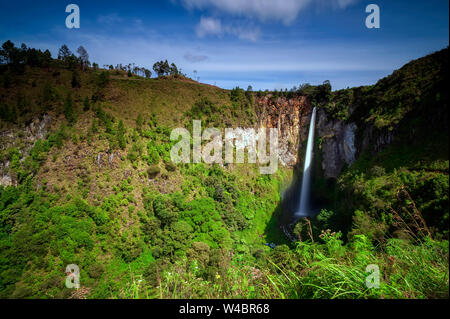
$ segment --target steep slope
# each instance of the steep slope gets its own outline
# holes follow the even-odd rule
[[[146,79],[118,70],[85,69],[56,60],[49,60],[41,65],[0,65],[0,297],[31,298],[184,298],[328,298],[335,297],[370,298],[448,298],[448,232],[448,148],[444,148],[449,123],[442,120],[447,111],[446,74],[446,55],[445,51],[411,63],[374,86],[332,92],[329,83],[316,87],[304,87],[296,92],[251,92],[240,89],[226,90],[198,83],[182,76]],[[279,170],[274,175],[261,175],[256,164],[213,165],[172,163],[169,154],[172,144],[170,135],[172,128],[183,127],[192,130],[192,120],[202,120],[202,127],[278,127],[281,149]],[[298,241],[290,243],[277,227],[283,212],[280,195],[287,184],[295,180],[301,166],[312,104],[320,108],[315,155],[314,203],[323,211],[314,219],[300,221],[293,231]],[[364,269],[369,264],[378,263],[385,273],[381,289],[367,290]],[[79,265],[81,290],[65,288],[66,267],[69,263]],[[425,218],[426,224],[411,229],[412,221],[405,218],[408,212]],[[433,131],[426,124],[433,120]]]
[[[404,232],[393,215],[401,219],[409,219],[405,215],[421,213],[429,227],[437,231],[437,236],[448,237],[448,216],[449,212],[448,199],[449,140],[448,105],[448,49],[445,49],[409,63],[373,86],[355,88],[333,92],[328,101],[320,103],[318,125],[316,176],[324,176],[316,180],[315,189],[316,198],[321,204],[334,212],[331,218],[334,229],[351,230],[353,217],[353,234],[371,232],[369,228],[380,228],[374,236],[381,240],[393,232]],[[355,223],[364,229],[356,230]]]
[[[227,270],[219,268],[230,248],[246,258],[253,258],[251,252],[271,250],[264,243],[278,238],[276,224],[268,225],[279,201],[279,184],[290,172],[282,169],[274,176],[260,176],[257,165],[231,165],[227,167],[185,164],[173,165],[168,154],[174,142],[169,140],[171,129],[178,127],[192,128],[192,119],[201,119],[203,127],[253,127],[258,126],[253,97],[240,89],[229,91],[198,83],[183,77],[165,77],[157,79],[145,79],[118,71],[87,70],[83,71],[70,69],[59,61],[53,61],[49,68],[26,67],[24,72],[14,72],[3,66],[1,97],[1,185],[1,295],[17,297],[68,297],[73,291],[64,287],[65,265],[76,263],[83,271],[82,283],[91,297],[110,297],[111,290],[116,297],[128,282],[129,266],[136,271],[135,275],[151,277],[168,267],[167,263],[188,255],[203,254],[207,260],[201,264],[202,276],[207,279]],[[74,74],[79,77],[78,84],[73,87]]]

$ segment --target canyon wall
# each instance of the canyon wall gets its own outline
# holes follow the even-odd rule
[[[273,98],[270,93],[265,96],[256,98],[256,106],[259,118],[259,126],[269,128],[278,128],[279,142],[279,155],[281,164],[290,167],[294,167],[298,162],[302,163],[303,159],[298,159],[299,147],[307,139],[309,126],[312,110],[311,104],[305,96],[295,96],[291,98],[281,97]],[[321,140],[322,161],[321,165],[324,172],[324,176],[337,178],[345,164],[350,165],[355,159],[356,152],[355,139],[355,133],[357,128],[354,123],[346,124],[342,121],[329,119],[323,109],[319,109],[317,118],[316,129],[316,137]]]
[[[357,152],[355,138],[357,127],[355,123],[344,123],[343,121],[330,119],[322,108],[318,112],[318,117],[316,125],[317,129],[317,135],[320,140],[320,146],[322,154],[322,161],[321,165],[326,178],[337,178],[344,167],[344,165],[350,165],[355,161]]]
[[[316,142],[318,139],[321,156],[321,166],[325,178],[337,178],[345,166],[350,166],[363,151],[368,150],[371,154],[379,151],[386,145],[390,144],[394,137],[394,131],[379,130],[369,124],[362,126],[355,123],[331,118],[323,108],[319,108],[316,121]],[[256,109],[258,113],[260,127],[273,128],[278,128],[279,142],[279,157],[282,165],[293,168],[297,163],[303,163],[303,159],[298,159],[299,147],[307,138],[312,109],[312,105],[305,96],[295,96],[290,98],[282,97],[273,98],[270,93],[264,96],[256,98]]]
[[[312,110],[311,105],[304,96],[298,96],[290,98],[278,97],[274,99],[271,93],[261,97],[255,97],[256,109],[258,116],[258,127],[271,128],[277,128],[279,140],[279,159],[282,165],[289,167],[294,167],[298,161],[298,152],[299,146],[303,141],[307,139],[308,133],[308,127]]]
[[[330,118],[326,113],[323,108],[319,108],[317,113],[316,132],[316,142],[318,138],[321,155],[321,166],[325,178],[337,178],[345,166],[351,165],[364,149],[370,149],[373,153],[378,151],[385,145],[391,143],[393,136],[392,132],[379,132],[369,125],[359,129],[355,123],[347,123],[343,121]],[[255,97],[255,107],[258,119],[256,127],[273,128],[278,128],[279,146],[279,158],[281,165],[293,169],[298,163],[303,163],[303,159],[299,157],[299,147],[307,138],[312,109],[312,105],[305,96],[279,97],[274,98],[272,94]],[[5,129],[0,132],[0,150],[4,151],[19,144],[19,152],[26,156],[36,140],[45,137],[49,129],[51,119],[49,115],[44,115],[28,124],[22,129]],[[16,185],[17,182],[10,166],[10,161],[4,157],[0,161],[0,186]]]

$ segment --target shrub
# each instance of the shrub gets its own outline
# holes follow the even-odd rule
[[[160,158],[158,150],[154,142],[150,141],[147,145],[147,153],[148,153],[147,157],[147,161],[149,165],[151,165],[159,163]]]
[[[125,129],[124,124],[122,120],[120,120],[118,124],[117,131],[117,138],[118,144],[121,149],[125,149],[126,145],[125,134]]]
[[[83,102],[83,111],[88,111],[90,109],[90,105],[89,98],[86,96]]]
[[[64,104],[64,113],[67,120],[70,125],[73,125],[75,122],[75,115],[72,97],[70,93],[68,93]]]
[[[72,73],[72,77],[71,84],[72,88],[79,88],[81,87],[81,83],[80,76],[77,70],[74,70]]]
[[[147,170],[148,176],[151,178],[155,178],[161,171],[160,167],[158,165],[154,164],[155,165],[151,165]]]
[[[166,166],[167,171],[171,171],[171,172],[175,171],[177,167],[176,166],[173,162],[170,161],[165,163],[165,168]]]

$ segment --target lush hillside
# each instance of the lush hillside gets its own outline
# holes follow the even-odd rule
[[[363,298],[448,298],[448,191],[448,148],[441,149],[448,138],[448,122],[434,126],[440,138],[417,140],[419,148],[402,137],[402,132],[432,106],[447,114],[447,96],[439,78],[443,73],[422,65],[427,61],[440,68],[446,68],[446,59],[429,57],[408,66],[370,88],[357,88],[329,95],[322,87],[304,89],[292,95],[307,95],[312,102],[319,103],[332,116],[345,120],[353,116],[381,129],[399,123],[395,142],[369,156],[362,149],[354,165],[345,170],[337,182],[317,181],[316,192],[326,208],[316,219],[300,221],[294,232],[300,240],[291,243],[279,228],[282,189],[293,175],[291,169],[280,167],[274,175],[260,175],[257,164],[238,165],[175,164],[170,161],[170,131],[177,126],[192,128],[192,119],[202,119],[205,126],[227,127],[232,126],[254,127],[258,117],[252,92],[238,89],[230,91],[192,81],[180,73],[148,79],[123,70],[87,68],[68,59],[52,60],[43,52],[11,50],[18,58],[0,66],[0,155],[4,186],[0,186],[0,296],[20,298]],[[65,288],[65,270],[68,263],[80,266],[82,290]],[[378,264],[382,277],[380,289],[368,289],[365,284],[367,264]],[[416,80],[423,98],[418,101],[405,93]],[[424,219],[417,229],[411,227],[418,219],[404,220],[405,212]],[[343,95],[357,96],[362,91],[363,100],[341,103]],[[384,94],[386,103],[364,102]],[[413,136],[433,134],[425,128]],[[399,111],[387,107],[401,102]],[[351,113],[344,106],[357,105]],[[421,72],[421,79],[413,71]]]
[[[395,226],[398,221],[393,217],[399,214],[404,218],[404,214],[420,212],[424,219],[430,232],[439,238],[448,238],[448,215],[449,211],[448,196],[449,142],[448,127],[448,48],[411,62],[371,87],[362,87],[333,92],[328,101],[321,104],[330,118],[341,120],[345,123],[356,123],[356,160],[351,166],[344,170],[334,185],[330,188],[320,184],[320,179],[316,184],[318,194],[325,194],[322,198],[336,214],[332,217],[338,230],[352,229],[352,234],[360,233],[372,235],[383,241],[394,232],[400,237],[411,230]],[[361,217],[353,218],[355,212],[367,219],[363,221]],[[413,227],[415,235],[419,231]]]

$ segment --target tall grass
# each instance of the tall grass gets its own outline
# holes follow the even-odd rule
[[[373,247],[364,235],[357,236],[353,242],[343,245],[338,234],[328,234],[322,237],[322,243],[298,242],[293,253],[298,262],[295,266],[282,265],[273,260],[270,254],[264,258],[265,268],[258,262],[241,265],[237,260],[233,260],[227,270],[209,281],[199,277],[199,271],[188,259],[182,259],[162,274],[158,286],[154,287],[145,284],[145,280],[133,278],[129,287],[121,297],[130,298],[163,298],[167,299],[178,298],[259,298],[282,299],[299,298],[303,299],[320,298],[324,299],[363,298],[449,298],[448,241],[437,242],[427,238],[420,244],[413,244],[405,240],[389,239],[383,247]],[[366,279],[369,274],[365,271],[368,264],[377,264],[380,270],[380,288],[367,288]]]

